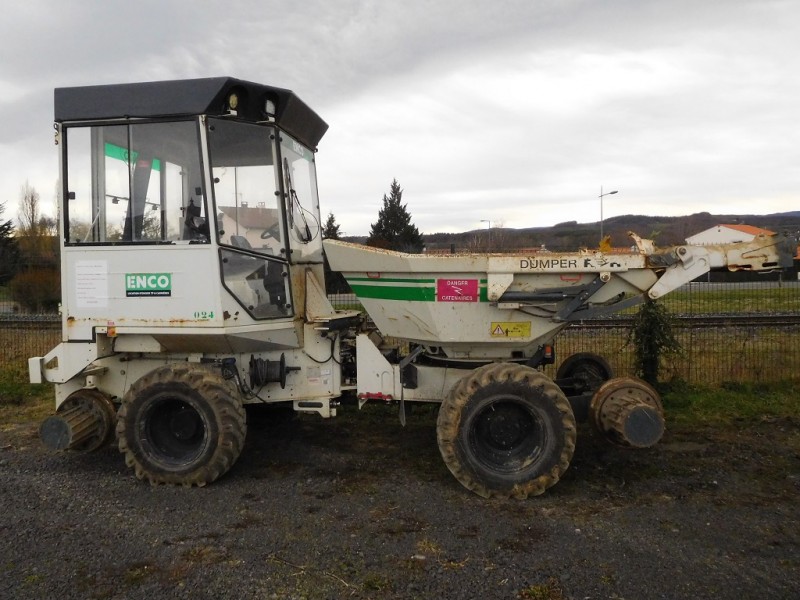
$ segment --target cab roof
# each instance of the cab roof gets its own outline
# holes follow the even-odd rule
[[[264,121],[267,117],[264,104],[271,99],[275,108],[274,117],[278,126],[313,150],[328,128],[327,124],[292,91],[228,77],[207,78],[58,88],[54,90],[55,122],[62,122],[105,120],[123,118],[163,118],[199,115],[231,115],[228,98],[235,92],[238,99],[236,117],[249,121]]]

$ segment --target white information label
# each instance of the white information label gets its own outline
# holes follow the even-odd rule
[[[108,304],[108,268],[107,261],[77,261],[75,268],[75,282],[76,304],[77,308],[105,308]]]

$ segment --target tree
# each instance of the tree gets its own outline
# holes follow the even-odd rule
[[[59,254],[57,234],[57,220],[41,214],[40,197],[37,191],[26,181],[22,187],[19,208],[19,227],[17,239],[21,267],[17,271],[9,287],[13,300],[30,311],[39,312],[55,311],[60,299]]]
[[[10,219],[4,222],[0,221],[0,284],[5,284],[14,276],[17,270],[19,262],[19,249],[17,241],[13,235],[14,231],[13,221]],[[0,216],[5,211],[5,204],[0,202]]]
[[[40,196],[36,189],[27,182],[21,188],[21,194],[18,219],[20,224],[18,234],[20,249],[26,264],[55,267],[59,265],[57,242],[58,223],[55,219],[42,214]]]
[[[21,188],[21,196],[19,208],[20,234],[26,236],[36,236],[38,232],[40,213],[40,194],[26,181]]]
[[[682,354],[682,347],[674,331],[673,324],[673,318],[663,305],[648,298],[635,317],[632,327],[629,333],[627,343],[633,343],[635,356],[634,369],[637,375],[652,385],[657,386],[662,357],[676,356]]]
[[[383,201],[383,207],[380,209],[377,222],[372,224],[370,234],[367,240],[366,245],[384,248],[406,252],[421,252],[423,247],[423,238],[416,226],[411,223],[411,217],[402,201],[402,190],[395,178],[391,185],[389,198],[384,194]]]
[[[342,233],[340,230],[340,225],[336,223],[336,219],[332,212],[329,212],[327,219],[322,230],[322,235],[323,239],[340,240]]]

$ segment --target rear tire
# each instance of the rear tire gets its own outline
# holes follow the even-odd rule
[[[441,454],[448,468],[463,486],[484,497],[505,497],[524,498],[542,493],[557,482],[568,467],[575,449],[576,433],[575,419],[566,396],[552,381],[539,371],[525,366],[506,363],[495,363],[477,369],[457,383],[442,404],[437,423],[437,439]]]
[[[135,469],[136,478],[149,480],[153,484],[161,483],[203,486],[212,482],[229,470],[238,458],[243,447],[246,434],[246,418],[244,409],[235,387],[215,372],[202,366],[180,363],[159,368],[140,378],[125,395],[118,415],[117,432],[120,450],[125,456],[126,465]]]

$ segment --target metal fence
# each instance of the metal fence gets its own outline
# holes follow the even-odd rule
[[[722,283],[691,283],[665,297],[662,302],[675,317],[676,334],[683,348],[683,352],[662,362],[662,380],[678,378],[690,383],[717,385],[724,382],[767,382],[800,379],[800,281],[743,281]],[[557,363],[545,369],[552,376],[562,360],[575,352],[593,352],[606,357],[618,375],[632,374],[634,362],[633,346],[627,340],[636,308],[609,318],[574,323],[556,337]],[[42,356],[60,341],[60,320],[57,314],[30,314],[9,298],[0,286],[0,361],[23,376],[28,356]],[[331,295],[332,304],[342,308],[354,308],[360,306],[355,294]]]

